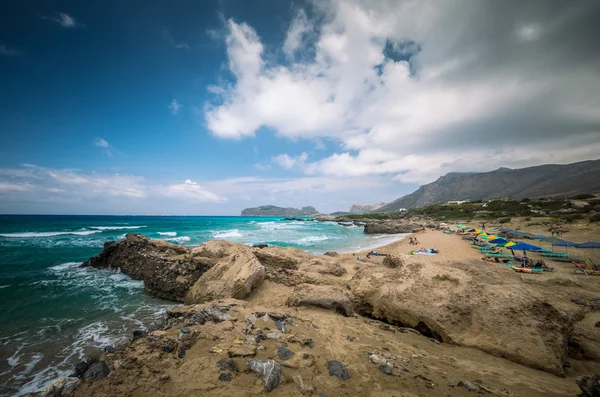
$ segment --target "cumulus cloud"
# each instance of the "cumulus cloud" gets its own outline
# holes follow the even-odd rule
[[[116,148],[103,138],[96,138],[93,142],[93,144],[97,147],[101,148],[103,153],[107,156],[111,156],[115,153],[118,154],[123,155],[123,153],[116,149]]]
[[[282,167],[286,169],[291,169],[297,166],[303,166],[308,158],[308,154],[304,152],[297,156],[291,156],[287,154],[282,154],[272,157],[272,161]]]
[[[79,22],[72,16],[66,13],[62,12],[58,12],[53,16],[46,16],[42,17],[43,19],[50,20],[54,22],[65,28],[80,28],[86,26]]]
[[[96,140],[94,142],[95,145],[102,148],[107,148],[110,146],[106,140],[102,138],[96,138]]]
[[[594,1],[560,2],[535,1],[525,4],[519,1],[446,2],[409,0],[372,2],[339,0],[312,11],[322,14],[316,27],[301,10],[292,21],[281,50],[287,54],[314,54],[278,62],[265,49],[256,31],[243,21],[227,20],[226,44],[229,68],[235,79],[232,83],[222,85],[215,103],[205,106],[206,123],[212,133],[220,138],[241,139],[252,137],[262,126],[274,130],[277,136],[294,139],[324,139],[337,144],[339,150],[328,157],[304,164],[307,174],[339,176],[387,175],[403,182],[426,183],[447,172],[456,170],[485,171],[501,165],[514,167],[550,162],[567,162],[596,157],[600,149],[600,114],[596,111],[600,96],[600,55],[595,38],[600,36],[600,3]],[[292,168],[293,158],[283,154],[276,162],[284,168]]]
[[[172,115],[177,115],[181,107],[181,106],[176,99],[173,99],[169,105],[168,106],[169,110],[170,110]]]
[[[215,203],[228,201],[227,199],[207,190],[203,188],[197,183],[188,179],[182,183],[169,185],[163,188],[159,188],[159,191],[163,194],[169,197],[191,200],[191,201],[205,203]]]

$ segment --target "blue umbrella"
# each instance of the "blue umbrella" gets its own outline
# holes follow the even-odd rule
[[[542,240],[548,237],[545,236],[540,234],[538,235],[534,235],[530,237],[534,239],[538,239]]]
[[[521,242],[510,247],[511,250],[515,250],[532,251],[538,251],[542,249],[541,247],[536,246],[529,244]]]
[[[499,238],[489,241],[490,243],[495,244],[502,244],[508,242],[508,240],[502,238]]]
[[[561,246],[565,247],[566,251],[567,254],[568,252],[568,247],[574,247],[578,246],[578,243],[572,242],[566,240],[562,240],[553,244],[553,246]]]
[[[600,243],[598,242],[593,241],[589,241],[581,244],[577,244],[576,247],[579,248],[600,248]]]

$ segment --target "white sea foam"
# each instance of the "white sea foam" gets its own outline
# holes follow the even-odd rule
[[[13,238],[30,238],[51,237],[65,235],[75,235],[84,236],[91,235],[97,233],[101,233],[101,230],[83,230],[81,231],[45,232],[30,232],[12,233],[8,233],[0,234],[0,237]]]
[[[317,242],[324,241],[329,239],[330,238],[324,235],[319,235],[321,236],[308,236],[300,239],[296,241],[296,244],[301,245],[310,245]]]
[[[243,237],[243,236],[239,231],[238,229],[231,229],[233,230],[228,230],[220,232],[217,232],[213,233],[213,237],[216,238],[230,238]]]
[[[177,232],[158,232],[156,233],[162,236],[173,237],[177,236]]]
[[[105,231],[117,230],[136,229],[148,227],[146,225],[142,225],[140,226],[90,226],[89,228],[98,230],[102,231],[107,230]]]
[[[186,236],[181,236],[177,237],[163,239],[166,241],[182,243],[184,242],[188,242],[191,240],[190,237]]]
[[[77,262],[68,262],[66,263],[60,264],[52,266],[48,269],[56,270],[54,271],[60,271],[75,267],[79,266],[81,264]]]
[[[12,285],[0,285],[0,289],[7,288],[11,286]]]

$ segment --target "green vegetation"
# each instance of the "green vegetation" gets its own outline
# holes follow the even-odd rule
[[[580,200],[592,199],[595,198],[595,195],[591,194],[581,194],[571,197],[571,199]]]
[[[511,220],[511,218],[500,218],[502,219],[498,219],[498,221],[500,224],[509,223]]]
[[[589,220],[591,222],[589,223],[596,222],[600,222],[600,214],[595,214],[591,216]]]

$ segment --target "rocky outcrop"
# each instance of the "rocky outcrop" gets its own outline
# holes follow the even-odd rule
[[[265,206],[261,206],[252,208],[247,208],[241,211],[241,216],[279,216],[288,217],[309,216],[319,214],[319,213],[314,207],[310,206],[305,206],[300,209],[292,208],[284,208],[276,206],[270,205]]]
[[[388,234],[411,233],[417,231],[420,227],[414,224],[397,221],[384,221],[380,222],[368,222],[364,227],[364,234]]]
[[[42,391],[38,395],[38,397],[65,397],[69,395],[81,382],[80,378],[74,377],[62,377],[53,382]]]
[[[333,286],[300,284],[296,287],[285,303],[289,306],[316,306],[328,309],[332,309],[341,314],[348,316],[352,315],[353,311],[353,304],[349,293],[338,287]]]
[[[203,274],[195,283],[185,297],[184,302],[188,304],[200,303],[223,298],[227,298],[244,299],[250,294],[252,290],[260,285],[265,277],[265,269],[260,263],[249,248],[241,245],[237,245],[230,250],[228,255],[220,260],[210,269]]]
[[[161,240],[154,240],[141,235],[129,233],[125,238],[117,242],[108,242],[104,244],[104,249],[99,255],[92,257],[80,266],[85,267],[119,269],[124,273],[137,280],[143,280],[147,291],[152,294],[161,298],[173,300],[182,301],[187,292],[200,276],[214,265],[214,257],[203,257],[201,253],[193,256],[190,249],[176,244],[171,244]]]
[[[352,214],[358,214],[367,213],[378,209],[382,207],[387,204],[384,202],[380,202],[382,203],[371,204],[367,204],[363,205],[359,203],[354,203],[349,207],[348,212]]]

